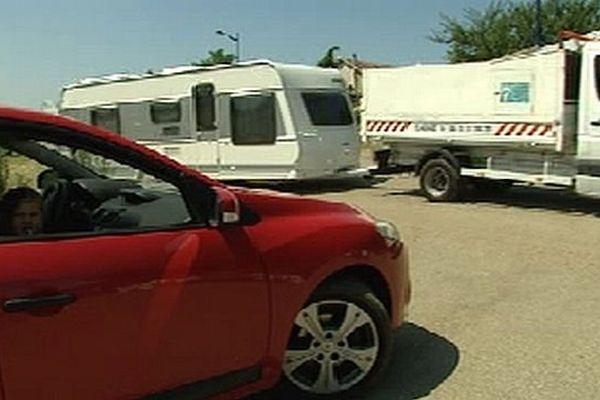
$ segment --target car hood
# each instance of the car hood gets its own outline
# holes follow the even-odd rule
[[[372,219],[359,209],[345,203],[304,197],[298,195],[278,192],[270,190],[261,189],[233,188],[228,188],[234,193],[241,203],[263,216],[267,215],[272,216],[294,214],[320,214],[324,213],[347,214],[348,216],[361,217],[372,221]]]

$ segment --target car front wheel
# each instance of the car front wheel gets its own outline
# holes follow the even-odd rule
[[[392,338],[389,317],[384,306],[368,287],[355,281],[345,281],[321,289],[313,296],[296,317],[284,359],[283,370],[285,377],[293,389],[309,394],[327,396],[356,389],[373,381],[386,365],[390,355]]]

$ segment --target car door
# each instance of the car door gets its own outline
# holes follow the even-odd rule
[[[34,399],[126,399],[176,389],[184,384],[187,391],[196,389],[203,393],[215,393],[258,378],[260,361],[266,353],[268,334],[268,294],[266,276],[258,254],[241,226],[211,228],[197,225],[170,225],[167,220],[162,223],[139,228],[46,234],[35,236],[0,238],[0,367],[5,398],[9,400]],[[131,159],[144,160],[140,155],[129,152]],[[167,208],[166,215],[176,215],[175,210]]]

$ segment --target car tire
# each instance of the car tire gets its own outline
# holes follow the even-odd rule
[[[458,170],[445,159],[441,158],[437,158],[429,160],[425,163],[420,172],[420,186],[424,195],[429,201],[436,202],[447,202],[457,200],[460,196],[462,184]]]
[[[354,391],[370,384],[379,376],[389,360],[392,347],[392,336],[389,315],[381,302],[368,287],[359,282],[347,280],[323,287],[316,292],[305,305],[296,317],[285,354],[283,364],[284,385],[286,394],[290,393],[291,398],[313,397],[322,398],[337,396],[350,390]]]

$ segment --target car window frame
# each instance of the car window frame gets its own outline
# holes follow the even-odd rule
[[[9,143],[12,138],[22,142],[30,140],[67,146],[84,150],[135,168],[154,177],[173,185],[180,192],[191,220],[184,224],[116,229],[110,229],[98,231],[43,233],[32,236],[6,236],[0,237],[0,243],[14,242],[46,241],[50,239],[68,239],[82,237],[91,237],[111,235],[129,235],[153,232],[164,232],[189,229],[210,228],[209,219],[215,211],[216,200],[216,193],[207,183],[184,171],[176,168],[166,166],[158,159],[154,159],[149,155],[130,147],[120,145],[76,129],[28,121],[12,121],[0,120],[0,142]],[[58,157],[84,168],[82,165],[66,157],[56,153]],[[101,179],[111,179],[99,176],[90,170],[86,171]],[[32,159],[38,161],[34,156],[26,155]]]

